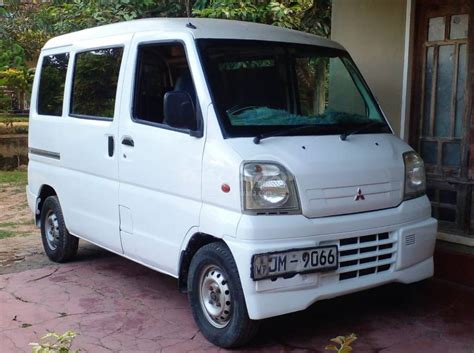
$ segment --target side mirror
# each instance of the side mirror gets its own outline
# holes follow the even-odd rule
[[[165,94],[164,99],[164,123],[173,128],[188,129],[192,132],[196,131],[198,126],[194,104],[189,93],[182,91],[170,91]]]

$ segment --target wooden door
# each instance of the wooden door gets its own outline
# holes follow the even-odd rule
[[[469,156],[474,137],[472,110],[472,72],[469,76],[469,68],[473,68],[473,5],[470,0],[417,0],[415,10],[415,33],[413,69],[414,77],[412,115],[410,130],[410,142],[420,153],[424,159],[427,171],[427,192],[433,206],[433,214],[440,222],[440,230],[473,235],[474,221],[473,173],[469,171],[473,166]]]

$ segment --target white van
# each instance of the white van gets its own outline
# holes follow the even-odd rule
[[[88,29],[49,40],[41,52],[34,81],[30,114],[28,200],[41,232],[46,254],[55,262],[64,262],[75,256],[80,238],[178,279],[179,289],[188,294],[194,318],[201,331],[213,344],[231,348],[246,343],[256,332],[259,320],[308,308],[314,302],[392,282],[411,283],[433,276],[433,254],[437,228],[425,190],[424,164],[419,155],[395,135],[353,61],[341,45],[316,36],[275,27],[234,21],[195,19],[147,19]]]

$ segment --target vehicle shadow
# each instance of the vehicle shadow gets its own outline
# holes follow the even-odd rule
[[[80,262],[93,260],[103,258],[107,258],[117,256],[117,255],[107,250],[86,241],[80,239],[79,244],[78,253],[71,262]]]
[[[326,352],[324,348],[331,343],[329,339],[342,335],[356,334],[359,338],[353,345],[355,352],[378,352],[393,345],[418,344],[416,340],[439,340],[430,344],[445,344],[443,335],[450,335],[463,342],[472,343],[472,314],[472,289],[447,282],[434,278],[410,285],[392,284],[340,297],[317,302],[303,311],[263,320],[258,336],[248,344],[236,351],[243,352],[266,351],[295,352]],[[183,308],[182,317],[169,319],[174,324],[179,324],[179,320],[186,320],[189,330],[195,330],[191,313],[185,294],[178,294],[176,279],[157,272],[90,244],[80,245],[80,250],[76,261],[83,262],[90,261],[95,273],[116,279],[109,286],[121,284],[133,288],[139,300],[147,300],[147,307],[154,301],[150,298],[166,297],[167,305]],[[149,309],[156,317],[160,317],[160,309],[158,305],[156,309]]]
[[[410,285],[392,284],[336,298],[316,302],[306,310],[269,319],[263,321],[258,337],[247,349],[257,349],[277,345],[284,349],[309,351],[314,352],[325,352],[324,348],[329,344],[333,344],[330,339],[340,335],[344,336],[354,333],[360,338],[354,344],[359,352],[375,352],[393,343],[394,332],[398,330],[398,339],[405,339],[404,333],[410,338],[411,332],[411,327],[417,319],[425,320],[430,315],[440,310],[440,306],[445,308],[449,306],[448,302],[436,302],[436,299],[426,299],[433,284],[431,279],[420,283]]]
[[[409,285],[392,284],[336,298],[316,302],[306,310],[278,317],[263,320],[258,336],[242,348],[235,350],[241,352],[326,352],[325,348],[333,337],[355,333],[359,338],[353,344],[355,352],[379,352],[388,347],[404,346],[397,351],[410,352],[418,351],[403,345],[421,344],[426,341],[432,345],[445,345],[448,338],[452,340],[457,339],[463,344],[474,344],[472,337],[472,317],[474,313],[472,305],[474,290],[437,279],[430,279],[419,283]],[[185,294],[179,294],[176,279],[145,267],[92,245],[82,244],[77,261],[84,262],[77,268],[79,278],[82,270],[91,277],[84,281],[91,281],[90,285],[99,289],[106,285],[110,293],[117,293],[118,297],[110,296],[116,301],[126,306],[129,299],[134,297],[132,307],[138,305],[132,311],[140,314],[140,303],[147,308],[147,317],[151,317],[149,325],[163,331],[163,319],[167,322],[165,326],[179,327],[179,337],[186,336],[192,337],[185,344],[198,347],[210,347],[203,337],[196,338],[196,329]],[[168,315],[163,306],[171,308]],[[91,265],[83,266],[88,260]],[[125,318],[125,325],[131,324]]]

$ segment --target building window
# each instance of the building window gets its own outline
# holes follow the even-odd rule
[[[66,54],[60,54],[45,56],[44,55],[41,70],[40,81],[38,93],[38,114],[56,116],[61,116],[63,103],[64,89],[69,57],[69,54],[65,53]]]
[[[116,96],[118,79],[121,63],[123,48],[108,48],[79,53],[76,55],[72,94],[71,111],[72,116],[96,118],[107,118],[112,119],[114,115],[115,102]]]

